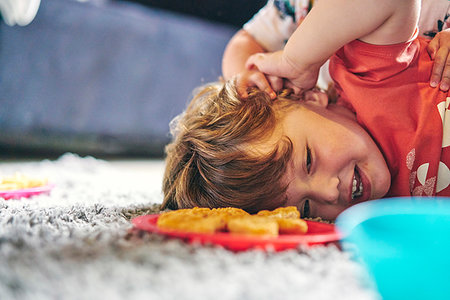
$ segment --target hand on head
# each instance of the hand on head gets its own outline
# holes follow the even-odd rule
[[[265,92],[273,99],[277,98],[276,97],[276,92],[280,91],[283,87],[283,79],[275,76],[266,75],[261,72],[255,68],[255,69],[246,70],[240,73],[235,76],[235,80],[236,88],[240,96],[245,99],[248,98],[248,87],[256,87]]]
[[[276,93],[284,88],[289,88],[293,90],[295,94],[299,94],[315,87],[318,75],[318,69],[312,68],[302,71],[290,64],[283,56],[282,51],[270,53],[261,53],[255,54],[249,57],[246,64],[247,72],[243,72],[237,76],[236,84],[240,95],[244,98],[248,97],[247,90],[248,87],[255,86],[269,94],[273,100],[276,98]]]

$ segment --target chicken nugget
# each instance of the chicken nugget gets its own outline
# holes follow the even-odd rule
[[[179,209],[165,212],[161,213],[161,216],[170,216],[174,215],[187,216],[198,216],[205,217],[209,215],[211,211],[209,208],[205,208],[193,207],[195,208],[187,209]]]
[[[299,219],[287,218],[276,218],[275,220],[277,221],[279,228],[279,233],[282,234],[303,234],[307,233],[308,227],[307,223],[303,220],[298,218]]]
[[[281,207],[271,211],[266,210],[262,210],[257,213],[258,216],[265,216],[275,218],[290,218],[294,219],[296,218],[300,218],[300,213],[297,208],[298,207],[293,206],[289,206],[287,207]]]
[[[212,209],[210,214],[213,215],[222,217],[226,222],[233,218],[246,216],[250,216],[250,214],[243,210],[238,208],[230,207],[227,207],[223,208],[216,208]]]
[[[248,216],[233,218],[228,221],[227,227],[229,232],[233,234],[240,234],[264,236],[271,236],[275,237],[278,236],[278,224],[275,219],[252,215]]]
[[[185,211],[177,214],[172,212],[164,213],[160,215],[157,221],[157,225],[159,229],[176,230],[189,232],[202,233],[214,233],[218,231],[224,230],[226,226],[226,222],[222,218],[218,216],[204,216],[200,214],[193,214]]]
[[[180,214],[187,214],[201,216],[205,217],[209,215],[211,213],[211,209],[210,208],[200,207],[193,207],[195,208],[187,209],[181,209],[173,211],[174,212]]]

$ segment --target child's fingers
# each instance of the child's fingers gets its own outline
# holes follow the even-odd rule
[[[441,82],[440,88],[445,91],[449,89],[450,71],[450,66],[449,51],[447,47],[442,47],[436,52],[435,56],[430,81],[430,86],[435,87],[439,86],[439,82]]]
[[[269,82],[264,74],[260,72],[254,72],[251,76],[250,78],[254,85],[260,89],[261,90],[267,93],[272,98],[270,99],[274,99],[276,98],[276,94],[272,88]]]
[[[283,88],[284,82],[285,81],[281,78],[276,76],[268,75],[266,75],[268,82],[269,80],[270,85],[274,91],[279,91]]]
[[[440,88],[443,91],[448,91],[450,87],[450,56],[447,56],[445,65],[444,66],[444,70],[443,70],[441,79]]]
[[[287,80],[284,83],[284,87],[292,89],[295,95],[300,95],[303,91],[304,90],[300,88],[293,84],[291,81]]]
[[[241,85],[237,84],[236,87],[238,93],[240,97],[245,99],[248,98],[247,86],[245,85]]]
[[[236,88],[239,95],[243,98],[248,98],[248,90],[247,92],[248,87],[256,86],[259,89],[268,93],[272,100],[276,98],[276,94],[272,89],[270,84],[262,72],[254,71],[244,75],[240,75],[236,77]]]
[[[248,94],[247,89],[249,87],[249,83],[247,75],[244,73],[243,75],[242,73],[237,75],[234,78],[234,83],[237,91],[240,97],[245,99],[248,98]]]
[[[427,51],[431,58],[432,59],[434,60],[435,58],[436,53],[439,48],[439,40],[440,39],[436,38],[432,40],[431,40],[428,45],[427,47]]]

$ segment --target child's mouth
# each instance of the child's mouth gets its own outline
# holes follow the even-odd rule
[[[371,195],[371,183],[367,177],[364,172],[362,172],[358,166],[354,166],[354,172],[352,182],[350,200],[349,200],[351,205],[369,200]]]
[[[364,189],[360,174],[359,173],[357,167],[355,166],[353,179],[352,184],[352,188],[351,199],[354,200],[362,196],[363,195],[363,191]]]

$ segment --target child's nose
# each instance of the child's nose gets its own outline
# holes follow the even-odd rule
[[[317,176],[317,179],[313,181],[312,188],[311,192],[315,195],[312,195],[313,199],[331,204],[337,204],[339,197],[339,189],[338,189],[340,181],[338,177],[327,178],[323,176]]]

